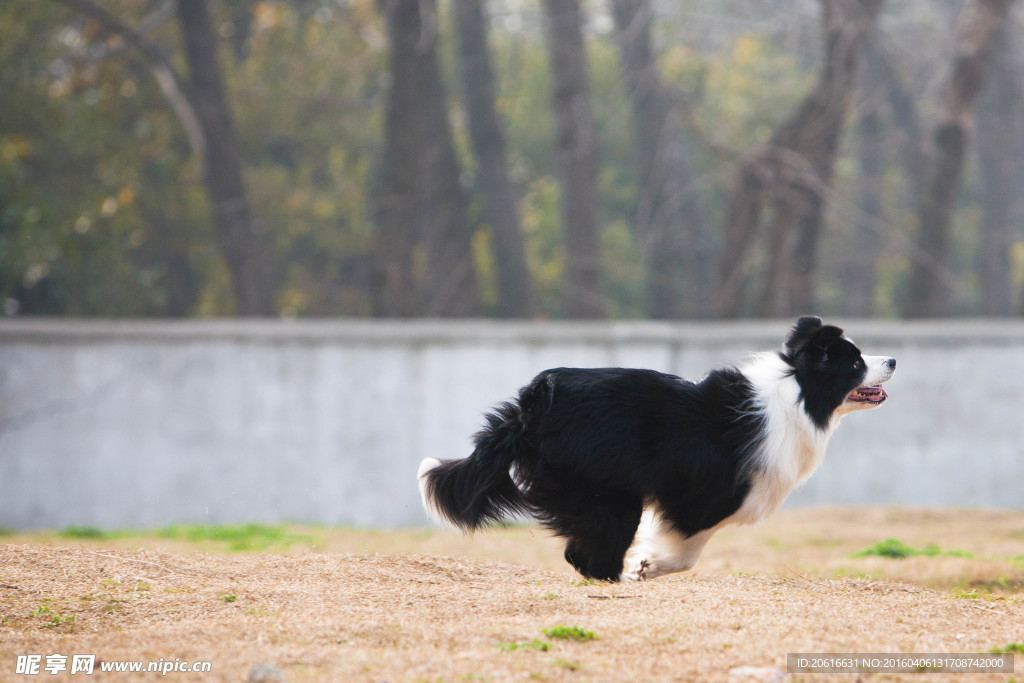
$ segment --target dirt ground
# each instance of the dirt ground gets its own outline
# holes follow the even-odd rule
[[[562,562],[560,545],[539,529],[524,527],[496,530],[465,538],[444,530],[371,531],[297,528],[301,540],[284,549],[229,553],[215,543],[200,544],[144,538],[63,541],[54,535],[9,535],[0,551],[0,680],[158,680],[159,674],[99,673],[100,661],[210,661],[210,674],[169,673],[167,680],[246,680],[254,665],[263,664],[264,680],[395,681],[550,679],[589,680],[825,680],[828,676],[785,675],[787,652],[901,653],[982,652],[1024,644],[1024,514],[1010,511],[807,508],[781,512],[761,527],[726,529],[711,541],[696,571],[635,585],[583,582]],[[75,654],[96,654],[96,674],[17,675],[16,658],[28,655]],[[889,537],[930,553],[901,559],[855,554]],[[1024,680],[1024,656],[1016,655],[1015,674],[971,674],[971,682]],[[872,675],[862,680],[963,680],[963,676],[931,674]],[[563,640],[543,631],[576,626],[597,636],[589,641]],[[834,679],[854,681],[854,675],[833,675]]]

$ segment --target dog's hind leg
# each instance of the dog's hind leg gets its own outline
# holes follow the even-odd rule
[[[584,500],[561,500],[557,510],[545,509],[545,524],[558,535],[567,539],[565,559],[585,577],[608,581],[619,581],[625,554],[633,540],[642,512],[642,500],[616,496],[588,497]]]
[[[635,581],[655,578],[665,574],[689,570],[696,564],[706,544],[714,534],[716,529],[706,529],[690,536],[680,533],[664,515],[657,506],[650,506],[645,510],[634,541],[627,554],[621,576],[621,581]]]

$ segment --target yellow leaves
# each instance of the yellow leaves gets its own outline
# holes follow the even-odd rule
[[[733,59],[740,65],[750,65],[757,61],[763,52],[761,45],[762,41],[753,36],[747,35],[743,35],[737,39],[732,51]]]
[[[319,197],[313,201],[311,208],[311,212],[314,217],[321,220],[326,220],[336,218],[338,213],[337,205],[335,201],[325,197]]]
[[[121,207],[127,206],[134,201],[135,193],[133,189],[129,186],[123,186],[115,195],[104,198],[100,205],[100,214],[105,218],[109,218],[115,215]],[[87,232],[89,227],[87,227],[81,232]]]
[[[285,200],[284,207],[288,213],[297,216],[306,214],[315,219],[323,221],[336,219],[339,212],[337,203],[331,196],[319,193],[309,188],[300,188],[289,192]],[[294,236],[309,234],[309,227],[304,220],[290,220],[288,224],[288,233]]]
[[[743,96],[749,96],[757,91],[763,85],[757,77],[761,66],[770,58],[764,40],[755,36],[745,35],[737,39],[729,56],[724,73],[720,74],[721,86],[728,92]]]
[[[343,177],[346,171],[348,163],[348,154],[346,149],[341,145],[331,145],[328,151],[327,158],[329,172],[334,177]]]
[[[1010,250],[1010,268],[1012,281],[1015,289],[1019,290],[1024,284],[1024,241],[1017,241],[1012,244]]]
[[[50,271],[50,264],[46,262],[40,262],[30,266],[23,275],[22,284],[26,289],[31,289],[41,280],[49,275]]]
[[[360,25],[381,24],[381,15],[376,0],[349,0],[349,11],[351,11],[353,17],[353,21]]]
[[[561,193],[558,183],[552,176],[545,175],[532,182],[519,205],[527,255],[528,267],[544,307],[549,310],[558,310],[561,304],[561,281],[564,270],[564,250],[560,241],[560,219],[559,205]]]
[[[783,50],[768,35],[748,34],[736,37],[729,49],[704,58],[704,71],[700,80],[700,101],[695,110],[699,123],[716,138],[716,143],[737,150],[761,143],[770,138],[773,129],[805,95],[813,78],[813,72],[798,67],[793,56]]]
[[[309,307],[311,300],[311,296],[309,292],[304,289],[297,287],[289,287],[280,292],[277,298],[278,307],[283,318],[293,318],[305,311]]]
[[[254,27],[255,31],[260,32],[268,31],[274,29],[282,23],[284,13],[288,11],[287,7],[282,4],[270,2],[259,2],[253,7]]]
[[[315,22],[309,22],[306,27],[305,36],[305,42],[307,46],[312,47],[317,45],[323,37],[323,30],[321,25]]]
[[[498,304],[498,295],[496,277],[496,267],[493,250],[492,227],[485,225],[471,235],[471,251],[477,274],[481,300],[485,306],[492,307]]]
[[[497,96],[495,100],[495,109],[500,117],[507,117],[511,110],[511,105],[509,100],[507,97]]]
[[[33,150],[33,143],[27,136],[21,135],[4,136],[0,141],[0,163],[5,165],[30,156]]]
[[[665,50],[659,61],[666,83],[675,84],[692,95],[698,95],[708,67],[705,59],[694,50],[684,45],[674,45]]]

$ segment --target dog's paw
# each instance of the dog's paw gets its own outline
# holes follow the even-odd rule
[[[624,571],[621,577],[621,581],[626,582],[636,582],[646,580],[650,563],[648,559],[644,558],[639,561],[633,567],[626,571]]]

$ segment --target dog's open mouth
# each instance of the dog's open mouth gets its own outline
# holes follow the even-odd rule
[[[887,400],[887,394],[881,385],[867,385],[856,388],[846,397],[848,401],[859,403],[879,404]]]

